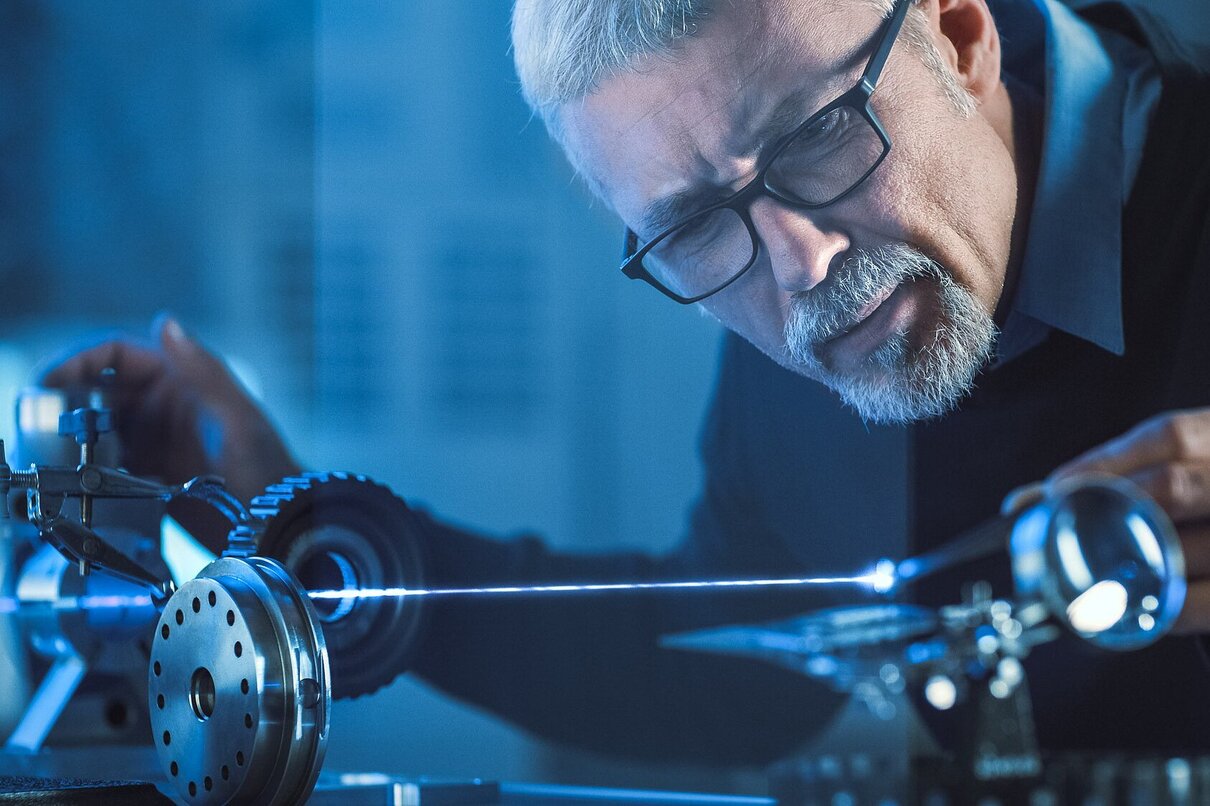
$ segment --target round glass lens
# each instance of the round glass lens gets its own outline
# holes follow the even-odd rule
[[[1153,643],[1168,631],[1182,609],[1186,589],[1184,556],[1176,532],[1163,510],[1127,480],[1111,477],[1087,476],[1060,482],[1047,498],[1022,515],[1013,529],[1012,546],[1015,581],[1019,596],[1041,595],[1051,612],[1089,642],[1112,650],[1136,649]]]

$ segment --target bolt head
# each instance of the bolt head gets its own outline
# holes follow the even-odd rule
[[[80,479],[81,485],[85,490],[92,491],[99,489],[102,483],[102,477],[100,472],[94,468],[87,468],[82,473]]]
[[[313,708],[317,706],[320,700],[321,692],[318,681],[312,678],[305,678],[300,681],[300,694],[304,708]]]

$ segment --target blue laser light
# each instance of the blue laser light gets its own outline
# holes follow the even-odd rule
[[[311,591],[307,594],[313,599],[325,600],[371,599],[375,598],[529,594],[563,594],[700,589],[788,587],[802,587],[818,585],[857,585],[878,590],[878,586],[885,583],[885,571],[855,576],[675,581],[661,582],[600,583],[448,588],[369,588]]]
[[[356,588],[308,591],[307,595],[314,600],[349,602],[368,599],[460,596],[539,595],[720,589],[792,588],[814,586],[831,586],[852,585],[883,593],[893,589],[895,582],[895,564],[889,560],[881,560],[870,573],[853,576],[835,576],[741,579],[567,584],[551,584],[447,588]],[[51,602],[23,602],[13,597],[0,597],[0,614],[13,613],[21,609],[44,607],[57,611],[72,610],[82,611],[148,607],[152,605],[152,597],[145,595],[87,595],[65,598]]]
[[[898,579],[898,570],[895,562],[884,558],[876,564],[874,570],[869,576],[871,580],[870,585],[876,593],[887,593],[893,590]]]

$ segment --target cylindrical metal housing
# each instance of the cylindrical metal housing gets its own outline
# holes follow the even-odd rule
[[[308,597],[281,564],[261,557],[217,559],[170,598],[157,625],[149,677],[149,695],[153,734],[165,774],[187,803],[295,804],[304,802],[315,784],[326,749],[331,701],[329,664],[324,639]]]

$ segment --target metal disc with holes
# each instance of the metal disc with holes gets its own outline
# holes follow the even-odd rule
[[[168,602],[156,628],[149,673],[149,697],[153,735],[165,775],[186,803],[296,804],[304,801],[314,786],[326,750],[331,699],[328,654],[310,602],[294,578],[278,562],[259,557],[227,558],[216,560],[178,590]]]

